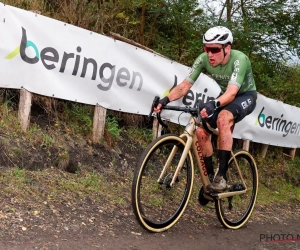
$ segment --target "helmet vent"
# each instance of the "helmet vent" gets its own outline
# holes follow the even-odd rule
[[[212,39],[209,40],[204,37],[205,41],[210,42],[216,40],[220,35],[219,34],[217,35]]]
[[[229,35],[228,33],[226,34],[225,34],[221,37],[217,40],[219,41],[223,41],[227,39]]]

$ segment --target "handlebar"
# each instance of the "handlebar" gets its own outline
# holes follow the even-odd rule
[[[167,110],[180,111],[186,113],[188,113],[197,118],[198,123],[200,123],[202,121],[202,117],[200,115],[200,111],[204,108],[204,104],[202,100],[198,99],[197,102],[197,104],[195,108],[190,107],[172,106],[168,105],[164,106],[161,107],[161,110]],[[157,106],[159,103],[160,98],[159,96],[155,96],[155,97],[152,104],[151,109],[149,116],[150,117],[154,111],[154,107],[158,107]],[[157,118],[159,122],[162,126],[166,128],[168,127],[167,124],[164,123],[161,118],[161,113],[157,113]]]

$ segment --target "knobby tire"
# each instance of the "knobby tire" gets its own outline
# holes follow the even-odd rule
[[[151,232],[161,232],[173,227],[182,215],[187,206],[191,194],[194,175],[194,170],[192,156],[189,151],[179,175],[172,187],[168,186],[173,176],[185,146],[185,142],[180,137],[171,134],[167,134],[160,137],[155,140],[146,148],[141,156],[134,174],[134,178],[132,184],[132,205],[134,213],[140,225]],[[158,182],[159,177],[174,145],[177,150],[163,178]]]

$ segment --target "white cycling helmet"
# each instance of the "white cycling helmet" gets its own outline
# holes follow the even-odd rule
[[[203,37],[203,43],[206,44],[224,44],[231,43],[231,45],[233,41],[233,37],[231,32],[228,28],[221,26],[217,26],[212,28],[211,28],[208,30],[206,32]]]

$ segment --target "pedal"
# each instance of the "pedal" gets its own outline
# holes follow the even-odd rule
[[[204,206],[208,204],[209,200],[205,198],[204,194],[205,195],[203,187],[201,187],[201,188],[198,195],[198,201],[201,206]]]
[[[206,195],[214,199],[214,200],[218,198],[218,194],[220,193],[215,193],[209,192],[207,189],[205,192],[205,196]]]
[[[226,189],[224,191],[220,192],[208,192],[210,191],[206,190],[205,194],[213,198],[218,198],[218,195],[222,193],[225,193],[226,191],[230,191],[231,185],[227,185]]]
[[[228,189],[229,192],[241,191],[245,190],[245,188],[243,184],[241,184],[235,183],[237,184],[230,185]]]

